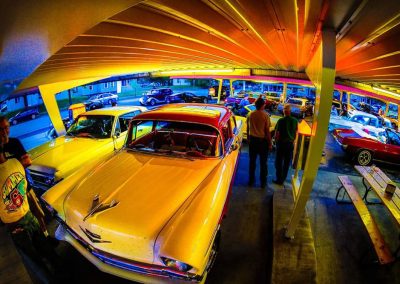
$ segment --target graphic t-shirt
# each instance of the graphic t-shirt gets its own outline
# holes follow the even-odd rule
[[[4,145],[4,151],[3,151],[7,159],[17,158],[19,161],[23,155],[27,154],[27,153],[24,148],[20,141],[16,138],[9,137],[9,142]]]
[[[29,210],[29,205],[27,199],[27,181],[25,177],[25,170],[19,161],[15,159],[10,159],[0,165],[0,218],[3,223],[11,223],[20,220]]]

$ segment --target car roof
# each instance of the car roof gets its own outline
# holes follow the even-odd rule
[[[288,98],[289,101],[290,99],[297,100],[301,100],[299,101],[305,102],[309,101],[309,100],[305,98],[293,97],[292,98]]]
[[[206,104],[186,103],[184,104],[175,104],[165,105],[151,111],[142,113],[135,117],[134,119],[157,120],[162,120],[185,121],[193,123],[206,124],[212,126],[216,128],[220,128],[220,125],[228,118],[230,113],[229,109],[223,106]]]
[[[353,116],[359,115],[366,116],[372,118],[376,118],[377,120],[377,117],[376,116],[362,111],[354,110],[353,112],[352,110]]]
[[[133,111],[138,110],[144,111],[147,110],[146,108],[134,106],[121,106],[117,107],[111,107],[98,109],[92,110],[86,112],[81,114],[82,115],[110,115],[114,116],[119,115]]]

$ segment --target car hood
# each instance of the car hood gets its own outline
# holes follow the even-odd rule
[[[96,169],[74,189],[69,194],[64,203],[65,216],[67,225],[93,247],[124,258],[150,263],[154,261],[154,245],[158,235],[168,221],[202,182],[216,167],[220,163],[219,159],[190,160],[164,156],[157,156],[123,150]],[[98,201],[104,210],[90,215],[97,195]],[[102,240],[90,240],[90,234],[98,235]]]
[[[83,164],[85,160],[91,159],[95,157],[98,158],[104,151],[104,147],[111,147],[108,152],[112,152],[114,148],[112,138],[102,139],[83,138],[62,136],[41,145],[30,151],[32,162],[32,167],[45,167],[55,169],[58,171],[65,171],[64,174],[68,171],[66,168],[76,167]]]

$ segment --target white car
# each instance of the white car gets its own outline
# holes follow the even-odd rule
[[[86,102],[83,104],[88,105],[96,103],[100,103],[104,105],[107,104],[112,105],[112,104],[117,102],[118,98],[118,96],[117,94],[109,93],[101,93],[103,94],[98,94],[90,96]]]
[[[384,130],[381,120],[377,117],[371,114],[359,111],[354,111],[353,116],[349,118],[347,117],[331,115],[329,123],[329,131],[333,131],[335,129],[339,128],[356,129],[360,129],[364,132],[373,136],[378,136],[376,135]]]

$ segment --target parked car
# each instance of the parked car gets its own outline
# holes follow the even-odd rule
[[[297,116],[303,118],[307,116],[312,116],[314,111],[314,107],[312,103],[308,100],[303,98],[288,98],[285,104],[290,104],[291,108],[291,113],[293,116]],[[284,104],[280,103],[277,108],[278,112],[283,114],[283,110]]]
[[[101,93],[103,94],[98,94],[90,96],[87,101],[83,102],[88,110],[96,109],[101,108],[106,104],[111,105],[116,104],[118,99],[118,95],[117,94],[109,93]]]
[[[227,108],[222,106],[198,104],[172,104],[138,115],[131,121],[126,142],[126,147],[90,171],[83,169],[64,181],[55,186],[42,197],[56,216],[60,223],[57,236],[67,241],[85,257],[102,271],[131,280],[147,283],[165,283],[204,282],[217,254],[220,237],[220,226],[226,211],[238,161],[242,138],[242,126]]]
[[[86,110],[91,110],[103,108],[104,106],[103,102],[99,101],[95,101],[89,102],[91,101],[87,101],[84,103]]]
[[[263,95],[264,95],[266,99],[273,101],[278,105],[281,101],[281,94],[275,92],[271,92],[267,91],[269,92],[264,92]]]
[[[375,138],[367,138],[360,135],[352,129],[335,129],[333,133],[336,140],[345,152],[352,157],[357,164],[365,166],[369,165],[374,161],[381,161],[396,164],[400,164],[400,135],[394,131],[389,129],[382,130]]]
[[[207,95],[198,95],[191,92],[183,92],[179,93],[174,93],[166,97],[166,103],[177,103],[181,102],[188,103],[194,102],[195,103],[208,103],[210,99],[211,101],[211,96]]]
[[[337,128],[345,128],[350,129],[360,127],[367,133],[379,133],[384,131],[383,125],[381,120],[377,117],[371,114],[359,111],[353,111],[353,116],[349,118],[348,117],[338,116],[331,115],[328,128],[330,132]]]
[[[114,107],[90,111],[78,115],[67,131],[66,135],[58,137],[43,144],[29,151],[32,160],[32,164],[29,168],[32,179],[32,185],[38,193],[45,191],[77,170],[93,160],[100,159],[112,154],[116,150],[121,148],[124,143],[129,121],[133,117],[147,110],[142,107]]]
[[[144,92],[142,97],[140,98],[139,102],[143,105],[149,105],[153,106],[159,103],[164,103],[166,102],[166,98],[172,94],[173,93],[172,89],[168,88],[160,88],[158,89],[154,89]]]
[[[225,106],[229,107],[230,108],[235,112],[235,110],[239,111],[239,106],[241,102],[244,97],[244,93],[239,93],[239,94],[225,98]],[[254,93],[252,93],[248,96],[248,100],[249,104],[253,104],[256,100],[261,95],[265,102],[265,109],[271,110],[272,111],[276,109],[277,105],[275,101],[267,99],[264,95],[258,94],[259,95],[254,95]]]
[[[209,94],[212,98],[216,98],[218,97],[218,93],[219,87],[218,85],[214,86],[209,87]],[[220,100],[225,100],[227,96],[228,97],[230,96],[230,92],[229,87],[226,86],[222,86],[222,91],[221,93]]]
[[[244,107],[244,111],[239,112],[234,110],[229,106],[228,106],[233,112],[234,113],[237,120],[241,120],[244,126],[243,127],[243,139],[247,140],[247,129],[246,118],[249,112],[256,110],[256,108],[254,104],[249,104]],[[281,116],[275,115],[271,115],[271,114],[267,112],[270,117],[271,124],[270,129],[271,137],[273,137],[275,133],[275,127],[277,122]]]
[[[15,115],[9,119],[10,124],[15,125],[19,123],[19,122],[26,121],[31,119],[35,119],[39,114],[39,109],[36,107],[32,108],[30,108],[23,111],[19,112]]]

